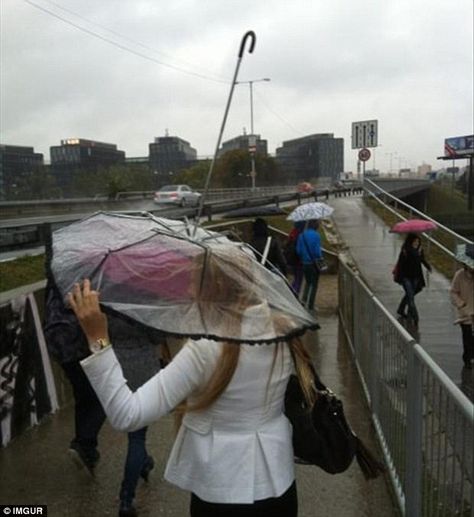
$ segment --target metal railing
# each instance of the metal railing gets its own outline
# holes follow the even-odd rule
[[[259,187],[255,189],[247,188],[233,188],[209,189],[208,192],[207,199],[223,199],[261,196],[279,194],[289,192],[296,192],[296,188],[293,184],[288,186]],[[153,198],[156,190],[151,191],[138,191],[118,192],[115,197],[116,200],[122,199],[139,198]],[[202,189],[196,189],[197,192],[202,192]]]
[[[474,406],[412,337],[393,317],[359,277],[341,260],[339,267],[339,313],[343,329],[353,353],[375,426],[389,470],[390,477],[402,513],[408,517],[474,516],[473,460],[474,424]]]
[[[424,238],[438,248],[452,259],[453,265],[453,271],[457,265],[454,252],[456,244],[472,244],[473,241],[455,232],[446,226],[386,191],[370,180],[364,178],[364,193],[374,200],[401,220],[407,220],[407,217],[401,214],[397,210],[398,206],[403,207],[409,214],[410,219],[414,214],[421,218],[435,223],[439,231],[443,235],[448,237],[450,249],[444,244],[435,238],[426,233],[423,234]],[[388,204],[388,199],[394,203],[394,208]]]

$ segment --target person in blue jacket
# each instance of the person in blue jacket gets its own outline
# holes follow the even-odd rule
[[[305,280],[305,286],[302,299],[303,303],[305,303],[308,310],[314,310],[314,306],[320,273],[316,263],[317,259],[322,259],[321,241],[321,237],[318,231],[319,225],[319,220],[309,220],[307,227],[298,237],[296,248],[297,253],[303,265],[303,272]]]

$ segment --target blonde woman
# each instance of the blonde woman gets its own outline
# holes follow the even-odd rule
[[[191,493],[190,512],[191,517],[274,516],[293,517],[297,515],[297,495],[295,483],[291,425],[284,415],[284,396],[288,380],[295,369],[290,349],[295,356],[297,372],[308,398],[312,396],[309,357],[301,341],[296,339],[289,343],[254,345],[217,342],[205,339],[188,340],[167,368],[159,372],[133,394],[128,388],[108,337],[107,319],[99,307],[99,293],[91,289],[89,280],[85,280],[82,286],[76,284],[69,296],[69,301],[89,342],[92,355],[80,362],[98,396],[112,425],[119,430],[130,431],[147,426],[180,405],[182,421],[165,470],[165,479]],[[211,253],[208,267],[212,272],[201,296],[202,311],[207,310],[206,303],[214,298],[233,300],[235,310],[218,311],[218,304],[213,304],[213,317],[242,327],[262,321],[262,311],[268,311],[265,328],[253,329],[263,339],[266,333],[274,336],[274,326],[291,325],[284,317],[272,321],[267,304],[260,302],[250,293],[242,292],[236,279],[223,277],[218,267],[214,268]]]

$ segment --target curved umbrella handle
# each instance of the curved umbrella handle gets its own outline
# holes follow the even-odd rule
[[[254,31],[250,30],[245,33],[242,39],[240,46],[238,58],[231,86],[230,91],[225,110],[223,119],[218,137],[214,154],[206,179],[203,193],[200,199],[199,208],[196,215],[196,223],[193,234],[193,238],[196,233],[198,224],[203,210],[204,202],[207,197],[208,190],[210,181],[216,160],[225,125],[230,106],[234,88],[237,81],[238,72],[245,48],[246,43],[248,38],[251,38],[250,46],[248,52],[252,53],[254,49],[256,41],[256,36]]]
[[[243,36],[241,43],[239,52],[238,56],[240,60],[242,57],[245,47],[246,42],[249,37],[252,39],[248,52],[253,53],[256,41],[256,36],[254,31],[250,30]]]

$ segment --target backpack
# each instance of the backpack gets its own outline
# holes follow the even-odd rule
[[[299,257],[296,250],[297,239],[288,239],[283,250],[283,253],[286,263],[291,266],[295,266],[299,261]]]
[[[400,278],[399,263],[397,262],[393,268],[392,270],[393,280],[394,282],[399,283],[400,283]]]

